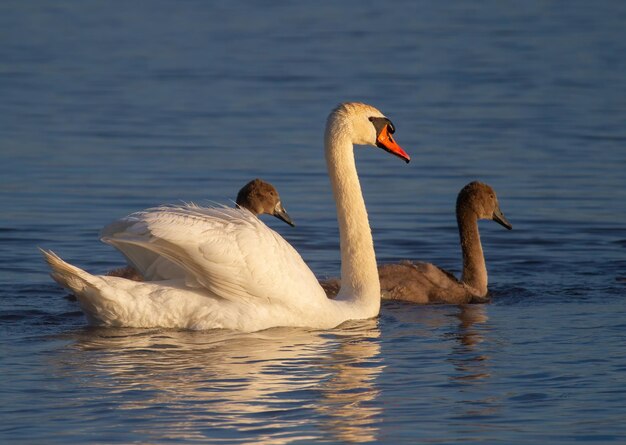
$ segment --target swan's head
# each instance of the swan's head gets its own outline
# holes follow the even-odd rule
[[[327,137],[330,135],[336,136],[340,134],[344,134],[350,138],[352,144],[376,146],[386,151],[399,157],[409,163],[410,157],[395,141],[392,135],[395,131],[395,127],[390,120],[374,107],[363,103],[351,102],[341,104],[334,109],[329,116],[327,124]]]
[[[509,230],[511,230],[512,226],[505,217],[499,206],[497,195],[491,186],[481,182],[475,181],[466,185],[459,193],[456,206],[457,210],[457,215],[472,214],[478,219],[489,219],[497,222]]]
[[[269,183],[257,178],[246,184],[238,193],[236,202],[238,206],[245,208],[257,215],[266,214],[272,215],[294,227],[295,225],[283,206],[279,194],[273,185]]]

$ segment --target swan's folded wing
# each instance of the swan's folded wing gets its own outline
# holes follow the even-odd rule
[[[113,222],[102,229],[100,235],[102,241],[118,249],[126,258],[128,262],[141,274],[145,281],[158,281],[185,277],[186,273],[178,265],[150,249],[150,236],[140,217],[141,213],[137,213]]]
[[[135,267],[150,280],[161,279],[164,272],[158,272],[158,266],[168,262],[175,264],[178,269],[168,271],[174,275],[166,278],[185,278],[188,285],[202,287],[217,297],[233,300],[260,298],[270,301],[281,300],[286,303],[304,298],[313,300],[326,298],[314,275],[293,247],[250,212],[246,210],[223,207],[200,207],[193,205],[161,207],[133,214],[106,227],[102,233],[102,239],[120,250]]]

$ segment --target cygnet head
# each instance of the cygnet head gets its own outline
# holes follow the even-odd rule
[[[459,193],[457,199],[456,208],[457,216],[466,215],[473,215],[477,219],[489,219],[497,222],[510,231],[513,226],[509,223],[500,209],[496,193],[491,186],[481,182],[475,181],[466,185]]]
[[[280,196],[274,186],[269,183],[257,178],[246,184],[239,192],[237,196],[236,202],[238,206],[245,208],[257,215],[264,214],[272,215],[281,220],[294,227],[295,225],[286,211],[281,202]]]
[[[363,103],[353,102],[347,102],[339,105],[330,113],[327,123],[327,127],[326,138],[344,135],[350,138],[352,144],[376,146],[404,160],[408,163],[410,159],[409,155],[396,143],[392,135],[395,131],[395,127],[389,119],[384,114],[374,107]]]

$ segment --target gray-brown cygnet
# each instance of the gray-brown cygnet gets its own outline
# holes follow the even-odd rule
[[[246,209],[258,216],[264,214],[272,215],[293,227],[295,225],[283,206],[278,192],[274,186],[269,183],[257,178],[249,182],[239,190],[236,201],[236,205]],[[114,276],[128,279],[136,281],[143,281],[143,277],[136,269],[131,266],[120,267],[107,273],[108,276]]]
[[[463,260],[463,270],[461,280],[456,279],[454,275],[430,263],[406,261],[396,264],[386,264],[378,267],[382,298],[388,300],[397,300],[423,304],[455,304],[487,302],[488,284],[487,271],[478,228],[478,219],[492,219],[509,230],[513,227],[506,219],[500,209],[495,191],[489,185],[476,181],[468,184],[461,190],[457,198],[456,210]],[[334,297],[339,290],[340,282],[335,279],[320,282],[329,297]]]

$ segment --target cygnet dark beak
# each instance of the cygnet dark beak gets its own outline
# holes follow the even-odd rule
[[[494,210],[492,219],[507,229],[510,230],[512,229],[512,226],[505,217],[498,205],[495,210]]]
[[[276,205],[276,206],[273,213],[271,214],[277,218],[283,221],[293,227],[295,227],[295,225],[292,220],[280,202]]]

